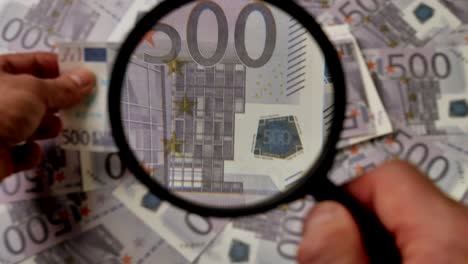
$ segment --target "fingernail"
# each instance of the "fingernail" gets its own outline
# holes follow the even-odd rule
[[[337,216],[338,207],[333,204],[320,204],[315,208],[314,208],[312,213],[307,221],[305,226],[304,227],[304,233],[305,233],[311,230],[316,230],[321,227],[325,224],[334,221]]]
[[[81,87],[86,87],[95,82],[95,77],[94,73],[86,69],[80,68],[69,73],[70,78],[78,85]]]

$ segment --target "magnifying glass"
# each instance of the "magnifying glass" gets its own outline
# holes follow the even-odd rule
[[[333,163],[345,115],[346,93],[343,73],[338,55],[323,31],[310,15],[291,1],[212,0],[207,1],[172,0],[163,2],[141,19],[121,47],[113,69],[109,94],[109,110],[113,135],[123,160],[138,179],[155,195],[183,209],[203,216],[236,217],[260,213],[311,194],[317,200],[335,200],[347,207],[356,220],[372,263],[400,263],[401,259],[393,238],[375,216],[344,190],[329,181],[327,175]]]

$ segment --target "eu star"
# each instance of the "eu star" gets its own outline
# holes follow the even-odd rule
[[[179,116],[185,113],[185,114],[189,115],[193,115],[193,109],[197,104],[195,101],[191,100],[187,97],[187,94],[185,94],[183,98],[181,100],[175,101],[174,102],[174,103],[177,107],[178,111],[177,116]]]
[[[187,63],[179,60],[180,59],[176,59],[178,58],[175,59],[171,61],[167,61],[166,63],[167,69],[168,67],[167,74],[169,77],[172,73],[181,74],[182,74],[182,67]]]
[[[183,143],[183,141],[179,140],[177,140],[175,133],[174,131],[170,139],[163,139],[161,140],[164,146],[165,152],[167,154],[176,153],[180,155],[181,157],[182,153],[180,150],[181,146]]]

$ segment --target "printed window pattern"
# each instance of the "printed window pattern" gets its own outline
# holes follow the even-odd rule
[[[170,172],[170,188],[181,191],[223,192],[242,193],[243,187],[241,182],[224,182],[224,160],[232,160],[234,156],[234,134],[235,128],[234,119],[235,113],[244,113],[245,103],[245,67],[238,64],[220,64],[215,67],[203,68],[192,62],[187,62],[181,69],[174,79],[173,101],[182,101],[184,97],[195,104],[192,111],[184,111],[182,114],[174,103],[173,108],[173,126],[176,139],[181,143],[178,153],[171,153]]]

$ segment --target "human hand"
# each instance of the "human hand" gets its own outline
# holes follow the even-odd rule
[[[468,263],[468,209],[447,197],[413,166],[401,161],[391,161],[384,164],[375,170],[361,176],[346,186],[347,190],[367,207],[374,211],[386,228],[393,234],[405,264],[448,263]],[[328,201],[317,204],[309,213],[304,223],[303,238],[298,250],[298,260],[300,264],[313,263],[342,264],[369,263],[363,246],[358,228],[350,213],[340,204]]]
[[[52,53],[44,53],[13,54],[0,56],[0,115],[1,119],[0,126],[0,180],[13,173],[31,168],[37,165],[40,161],[41,152],[39,146],[32,141],[57,137],[61,129],[61,120],[54,114],[57,110],[70,107],[78,103],[91,91],[94,86],[95,79],[92,73],[82,68],[63,75],[59,75],[57,56]],[[27,141],[21,145],[17,144]]]

